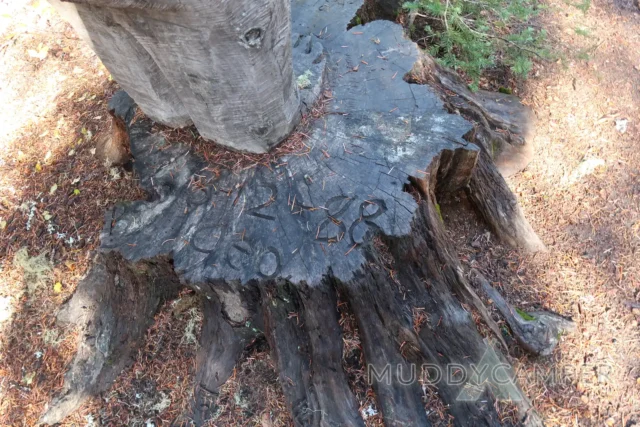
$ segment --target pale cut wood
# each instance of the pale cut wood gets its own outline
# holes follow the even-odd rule
[[[76,0],[78,19],[86,28],[96,51],[117,80],[150,118],[172,126],[183,125],[190,118],[204,138],[238,150],[263,153],[286,138],[300,120],[300,99],[292,67],[291,12],[290,0],[225,0],[213,3],[205,0],[165,1],[155,3],[136,1]]]
[[[149,53],[137,42],[135,38],[120,25],[116,24],[111,9],[64,2],[60,0],[49,0],[50,4],[57,10],[59,14],[73,26],[78,35],[92,47],[113,77],[133,98],[146,115],[155,121],[173,127],[180,127],[190,124],[191,120],[174,89]]]

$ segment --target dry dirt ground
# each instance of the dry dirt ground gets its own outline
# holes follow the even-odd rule
[[[511,353],[527,393],[550,426],[628,426],[640,423],[640,110],[640,10],[631,0],[614,3],[597,0],[584,13],[569,1],[543,0],[548,7],[538,23],[548,30],[559,61],[536,65],[535,75],[523,82],[512,82],[517,94],[535,110],[538,122],[535,159],[524,171],[508,180],[534,227],[548,246],[549,253],[528,256],[501,246],[472,214],[459,212],[465,197],[442,206],[443,217],[466,266],[480,269],[514,304],[525,311],[541,307],[574,317],[577,328],[564,339],[552,357],[535,361],[513,348]],[[55,311],[70,296],[89,265],[91,250],[95,248],[104,210],[117,201],[145,197],[136,187],[136,177],[119,168],[106,168],[95,156],[96,142],[108,129],[106,102],[117,86],[95,56],[43,1],[0,0],[0,426],[32,426],[62,382],[64,369],[75,351],[75,331],[55,325]],[[63,425],[168,425],[187,406],[201,316],[188,292],[163,306],[132,367],[125,371],[107,394],[90,401]],[[221,393],[215,425],[291,425],[265,342],[252,343]],[[345,333],[345,363],[368,425],[380,424],[373,395],[364,380],[357,328],[349,311],[339,306]],[[426,392],[432,421],[447,424],[445,409],[438,405],[433,389]]]

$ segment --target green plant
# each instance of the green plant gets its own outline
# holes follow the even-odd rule
[[[573,3],[569,1],[564,2],[580,10],[585,14],[587,13],[587,12],[590,8],[591,4],[591,0],[582,0],[578,3]]]
[[[529,74],[532,68],[532,57],[548,59],[550,55],[545,45],[547,32],[532,27],[528,22],[542,9],[535,0],[417,0],[403,4],[404,8],[414,14],[424,22],[424,47],[443,65],[464,72],[471,80],[470,89],[477,90],[480,77],[485,69],[500,65],[508,66],[517,76],[524,78]]]
[[[580,27],[576,27],[575,29],[575,33],[581,36],[586,37],[590,37],[590,31],[588,28]]]
[[[528,313],[524,311],[517,308],[516,307],[516,312],[521,316],[523,320],[527,321],[531,321],[536,320],[536,318]]]

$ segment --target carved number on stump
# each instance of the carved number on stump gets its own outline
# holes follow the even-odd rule
[[[277,200],[277,186],[270,184],[264,184],[266,185],[261,185],[257,188],[266,188],[271,191],[271,195],[268,200],[261,204],[255,207],[247,209],[247,214],[256,217],[273,221],[276,220],[274,216],[258,212],[267,207],[273,203]]]
[[[349,229],[349,235],[353,244],[359,244],[363,243],[366,232],[366,226],[358,227],[362,224],[377,227],[373,220],[383,214],[387,210],[386,203],[380,199],[374,199],[372,200],[366,200],[360,204],[359,213],[359,218],[355,221],[353,223]]]
[[[327,218],[320,222],[315,240],[327,242],[334,242],[341,241],[347,231],[347,227],[341,219],[341,216],[346,212],[356,199],[345,196],[337,196],[330,199],[327,203]],[[363,242],[366,228],[363,224],[376,227],[378,226],[372,221],[387,211],[386,203],[380,199],[362,201],[360,205],[358,219],[353,222],[349,228],[349,236],[353,244],[359,244]],[[334,236],[329,236],[328,228],[332,225],[338,228]],[[326,231],[326,237],[322,235]],[[358,226],[363,225],[363,227]]]

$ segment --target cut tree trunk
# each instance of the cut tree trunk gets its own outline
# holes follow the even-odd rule
[[[112,11],[105,7],[95,7],[84,4],[69,3],[61,0],[50,0],[49,2],[74,28],[80,37],[89,44],[98,55],[115,80],[133,97],[146,115],[155,121],[169,126],[180,127],[190,124],[191,120],[174,88],[147,50],[134,37],[112,18]]]
[[[206,0],[161,1],[107,0],[73,0],[74,6],[61,6],[59,0],[54,0],[60,11],[84,34],[89,36],[90,42],[106,66],[123,88],[131,95],[150,118],[172,126],[182,126],[192,121],[202,137],[235,149],[263,154],[287,137],[298,123],[301,116],[297,77],[293,74],[291,37],[290,0],[224,0],[213,3]]]
[[[236,171],[218,169],[180,143],[170,144],[160,135],[151,132],[152,122],[140,119],[129,127],[134,167],[151,199],[114,207],[107,213],[101,240],[102,258],[119,260],[125,272],[142,263],[156,262],[160,272],[171,271],[206,300],[194,400],[187,418],[201,426],[210,414],[220,385],[229,377],[245,343],[260,332],[268,339],[289,410],[297,426],[362,426],[364,422],[342,366],[342,332],[338,321],[336,293],[340,293],[353,312],[362,338],[362,350],[379,409],[387,426],[429,425],[423,400],[424,387],[433,386],[457,426],[494,426],[502,424],[496,400],[512,400],[518,408],[517,424],[541,426],[540,418],[522,392],[498,347],[506,347],[494,322],[468,281],[444,230],[435,197],[440,193],[475,187],[489,180],[477,179],[479,148],[463,138],[473,127],[459,115],[448,113],[432,89],[404,81],[420,57],[416,45],[403,37],[401,26],[380,20],[345,30],[363,1],[326,2],[294,1],[293,27],[299,34],[311,34],[323,44],[323,56],[308,36],[294,44],[294,68],[323,75],[326,62],[327,87],[326,113],[305,129],[306,140],[294,151]],[[82,397],[105,390],[109,384],[98,380],[112,376],[94,342],[82,335],[81,344],[95,349],[75,359],[90,367],[66,383],[65,393],[75,397],[62,406],[56,399],[41,420],[51,423],[61,420],[81,403]],[[132,117],[133,101],[121,91],[111,99],[111,109],[122,118]],[[120,340],[109,340],[101,352],[110,352],[117,367],[126,366],[128,355],[118,352]],[[498,190],[484,189],[493,202],[512,203],[507,186]],[[78,289],[91,289],[102,285],[93,271]],[[482,337],[472,314],[489,326],[494,335]],[[90,303],[95,316],[112,306],[108,299],[102,309],[96,296]],[[312,100],[318,86],[312,83],[303,96]],[[112,329],[113,323],[103,322],[94,336]],[[132,328],[144,329],[149,321],[143,315]],[[501,215],[522,215],[514,210],[501,209]],[[480,210],[490,210],[487,203],[475,203]]]

